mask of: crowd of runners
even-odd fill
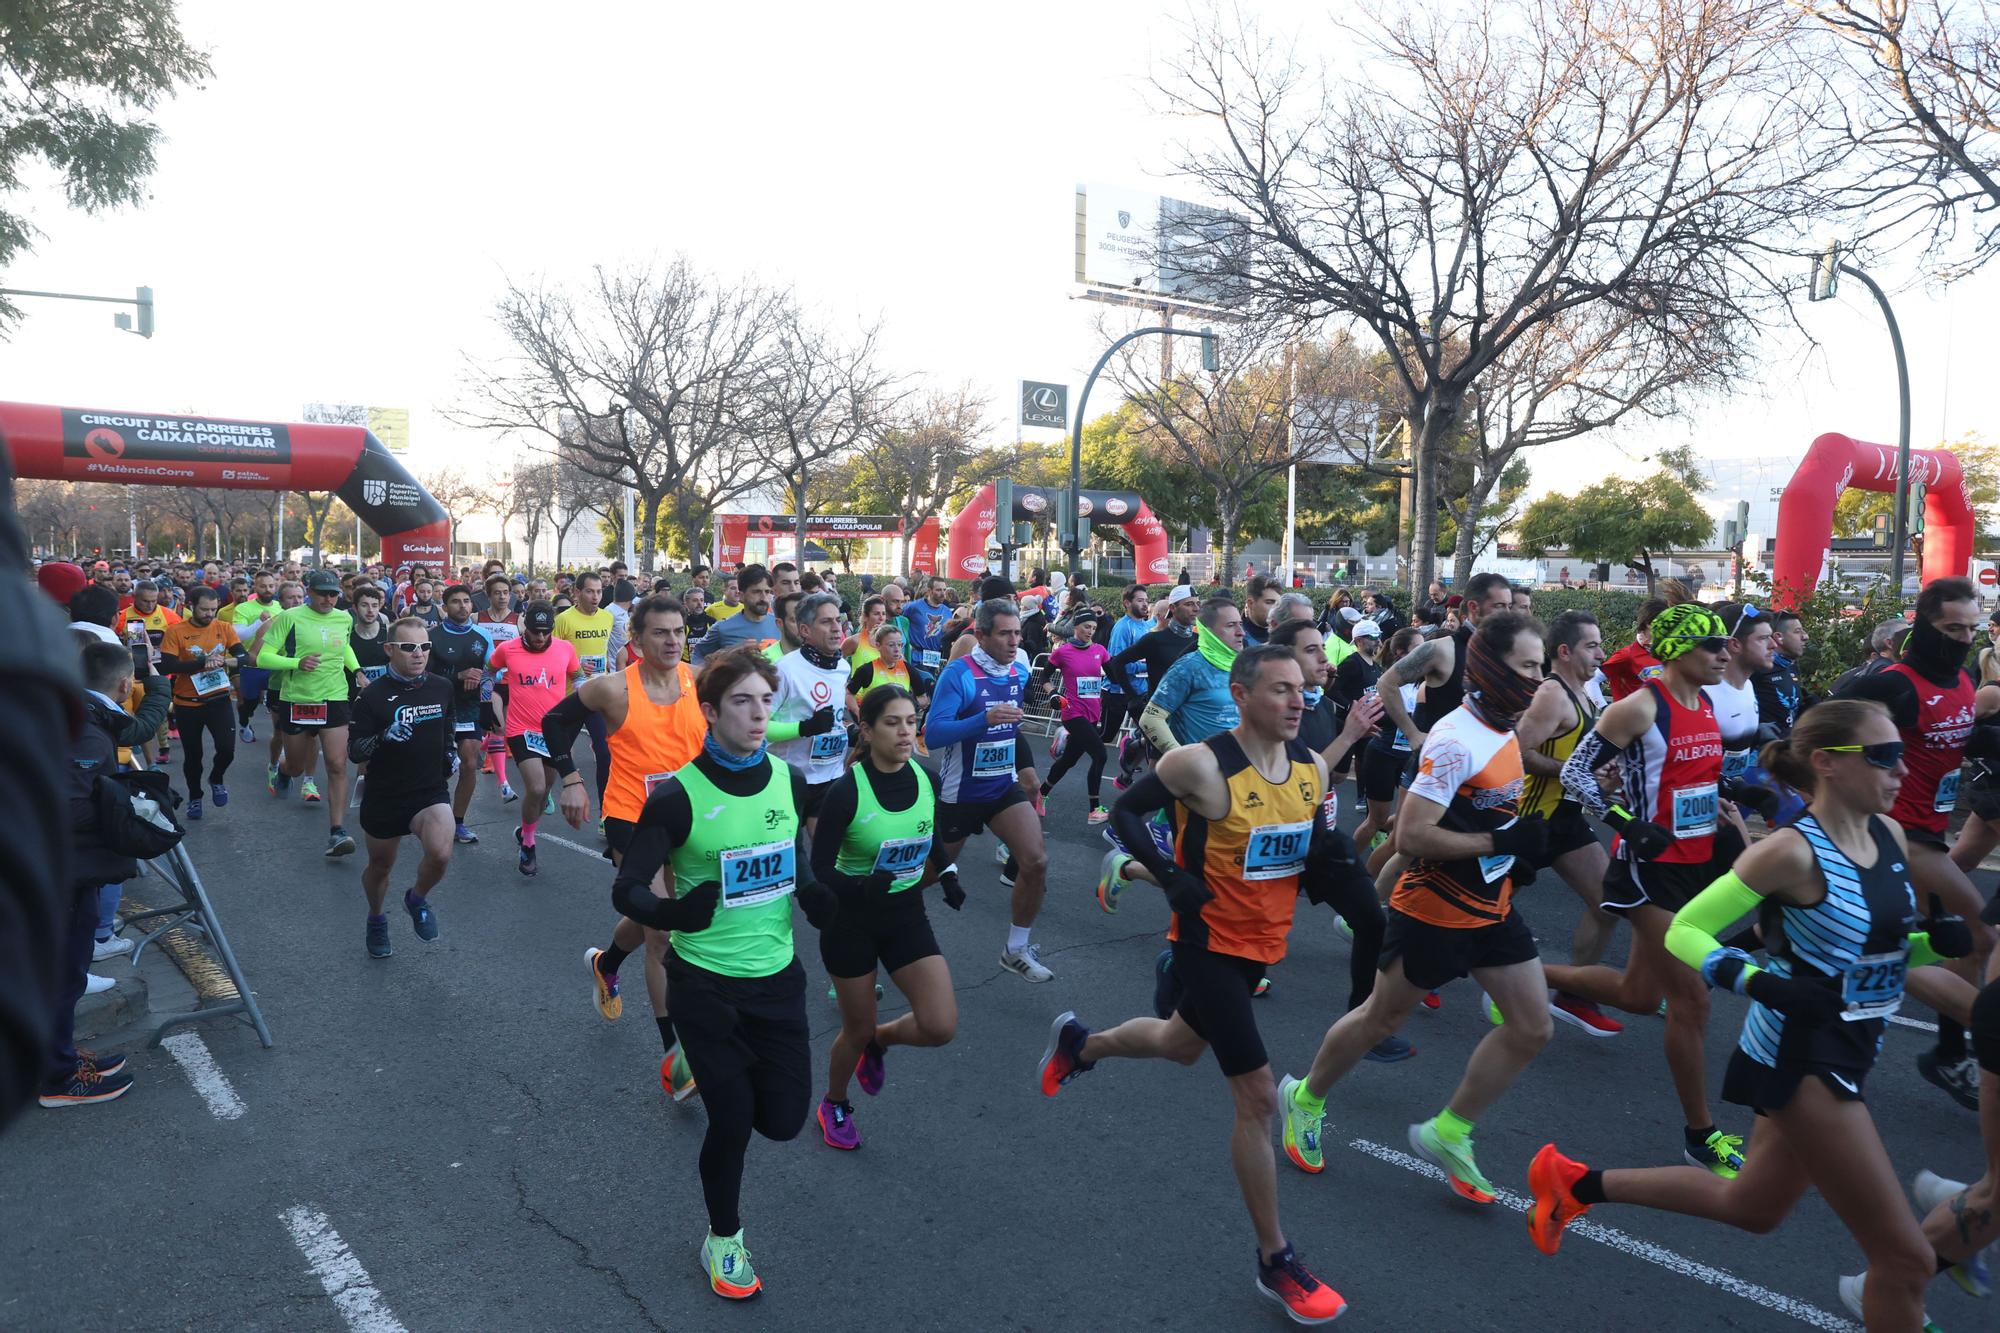
[[[436,897],[482,782],[518,811],[517,870],[535,876],[543,821],[597,830],[610,863],[611,911],[577,981],[604,1020],[617,1021],[635,955],[660,1037],[663,1093],[704,1103],[702,1271],[719,1297],[760,1293],[737,1201],[752,1137],[788,1141],[812,1123],[830,1149],[863,1145],[852,1093],[883,1094],[891,1051],[951,1043],[959,1020],[951,973],[928,920],[927,891],[961,908],[960,857],[986,832],[1010,898],[997,963],[1029,984],[1056,980],[1033,935],[1049,894],[1113,914],[1131,891],[1162,893],[1173,917],[1152,971],[1153,1012],[1110,1023],[1067,1010],[1053,1016],[1035,1075],[1044,1095],[1117,1097],[1116,1087],[1069,1088],[1108,1059],[1216,1060],[1234,1101],[1229,1156],[1256,1238],[1256,1288],[1301,1324],[1342,1314],[1324,1250],[1309,1270],[1278,1217],[1277,1162],[1318,1175],[1327,1108],[1358,1065],[1416,1059],[1405,1022],[1468,976],[1488,1029],[1407,1135],[1460,1199],[1491,1206],[1499,1192],[1475,1155],[1475,1135],[1557,1032],[1639,1041],[1620,1015],[1664,1016],[1662,1049],[1684,1127],[1680,1143],[1630,1145],[1573,1125],[1527,1163],[1530,1240],[1553,1255],[1569,1222],[1606,1203],[1666,1209],[1760,1232],[1779,1226],[1808,1186],[1818,1189],[1862,1250],[1867,1269],[1838,1279],[1838,1296],[1870,1330],[1926,1328],[1925,1291],[1938,1274],[1985,1297],[1985,1248],[2000,1237],[2000,986],[1992,906],[1970,878],[2000,836],[2000,663],[1974,641],[1999,629],[1966,579],[1934,580],[1872,658],[1816,699],[1799,678],[1807,632],[1797,615],[1746,603],[1653,598],[1616,653],[1591,613],[1567,609],[1543,623],[1504,576],[1473,575],[1449,609],[1326,604],[1255,577],[1242,599],[1133,585],[1110,607],[994,577],[961,598],[943,578],[887,582],[855,600],[789,563],[635,583],[621,566],[539,582],[494,564],[480,571],[158,568],[138,577],[100,562],[67,602],[77,636],[137,648],[129,675],[90,683],[146,723],[129,761],[181,769],[187,819],[224,819],[239,745],[262,762],[266,798],[321,806],[327,859],[359,856],[367,956],[393,957],[391,883],[417,941],[439,938]],[[1935,1013],[1938,1038],[1916,1061],[1923,1078],[1979,1118],[1962,1162],[1918,1174],[1908,1203],[1864,1098],[1889,1018],[1917,1005]],[[1286,953],[1300,898],[1330,908],[1352,958],[1345,1003],[1316,1050],[1267,1051],[1254,1009]],[[1108,844],[1094,886],[1052,873],[1043,831],[1050,791],[1081,767],[1087,825]],[[793,907],[816,936],[841,1024],[822,1065],[814,1064]],[[1561,962],[1541,958],[1521,891],[1536,882],[1576,894],[1584,909]],[[106,1100],[131,1086],[121,1063],[79,1056],[42,1098],[51,1107]],[[1718,1090],[1707,1082],[1711,988],[1750,1000]],[[882,1022],[883,972],[910,1007]],[[1594,1166],[1606,1150],[1670,1165]],[[1623,922],[1625,966],[1603,961]]]

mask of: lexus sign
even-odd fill
[[[1019,420],[1021,425],[1062,430],[1067,430],[1067,385],[1061,384],[1022,380],[1021,387]]]

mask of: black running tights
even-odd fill
[[[203,732],[214,741],[214,753],[207,780],[209,785],[221,784],[234,757],[237,739],[235,713],[231,699],[225,694],[197,706],[173,705],[173,717],[183,750],[183,773],[189,797],[198,798],[204,794],[203,777]]]
[[[1090,764],[1086,778],[1089,799],[1093,808],[1099,803],[1101,780],[1107,760],[1107,752],[1099,731],[1099,724],[1082,717],[1064,719],[1063,725],[1067,735],[1064,751],[1052,767],[1045,782],[1052,789],[1067,771],[1081,758],[1088,754]]]
[[[747,1148],[753,1131],[773,1141],[788,1141],[798,1136],[806,1121],[811,1085],[795,1071],[760,1062],[747,1070],[718,1081],[705,1077],[698,1064],[692,1065],[709,1122],[699,1155],[698,1166],[712,1233],[719,1236],[729,1236],[743,1229],[739,1212],[740,1191]]]

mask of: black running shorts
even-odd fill
[[[1232,1078],[1251,1073],[1270,1064],[1252,1009],[1252,996],[1267,969],[1265,963],[1212,951],[1182,940],[1172,943],[1175,970],[1182,992],[1175,1012],[1198,1035],[1208,1043],[1224,1075]]]
[[[1372,744],[1363,748],[1359,764],[1359,780],[1364,799],[1386,804],[1394,799],[1408,756],[1407,752],[1387,749]]]
[[[1603,910],[1621,914],[1649,904],[1671,913],[1676,912],[1706,888],[1719,874],[1710,863],[1691,864],[1631,861],[1612,859],[1603,880]]]
[[[294,723],[294,709],[319,707],[319,705],[296,704],[272,698],[270,703],[277,730],[288,735],[315,734],[346,727],[350,725],[350,701],[343,699],[325,701],[325,719],[323,723]]]
[[[1971,1008],[1969,1030],[1973,1049],[1981,1070],[2000,1076],[2000,980],[1982,987]]]
[[[820,956],[830,976],[838,978],[862,978],[879,970],[892,974],[915,962],[941,953],[927,916],[922,891],[913,887],[893,894],[880,907],[841,908],[832,923],[819,933]]]
[[[1562,856],[1597,842],[1596,834],[1579,805],[1565,801],[1558,804],[1555,814],[1548,819],[1549,842],[1546,853],[1533,863],[1537,870],[1549,868]]]
[[[994,817],[1015,805],[1029,801],[1027,793],[1018,783],[1011,783],[1003,794],[988,803],[955,803],[939,801],[938,806],[938,842],[946,844],[962,843],[985,828]]]
[[[1722,1099],[1732,1104],[1749,1107],[1760,1115],[1783,1109],[1806,1077],[1816,1077],[1841,1101],[1862,1101],[1868,1069],[1835,1068],[1824,1064],[1790,1064],[1780,1067],[1764,1065],[1738,1047],[1732,1053],[1726,1069],[1722,1092]]]
[[[1440,926],[1411,917],[1391,907],[1386,911],[1387,923],[1378,967],[1384,971],[1401,958],[1404,975],[1411,984],[1425,990],[1435,990],[1478,969],[1512,965],[1534,960],[1539,956],[1534,937],[1519,912],[1511,907],[1507,917],[1499,922],[1469,929]]]
[[[359,814],[359,824],[368,836],[380,839],[395,839],[411,834],[413,820],[428,807],[439,805],[449,808],[450,794],[442,782],[430,791],[416,794],[383,793],[379,795],[373,780],[363,784],[363,797]]]

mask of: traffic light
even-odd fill
[[[1814,265],[1808,295],[1809,301],[1815,302],[1830,299],[1836,295],[1839,275],[1840,250],[1838,241],[1829,241]]]
[[[118,329],[137,333],[141,337],[150,339],[155,331],[153,290],[147,286],[141,286],[136,289],[136,325],[134,316],[121,312],[115,314],[114,323]]]
[[[1740,540],[1738,524],[1736,518],[1726,519],[1723,525],[1723,547],[1727,549],[1733,549],[1739,544]]]
[[[1024,547],[1033,543],[1033,524],[1029,521],[1017,521],[1012,524],[1011,533],[1011,545],[1017,547]]]
[[[1218,339],[1212,328],[1206,326],[1200,331],[1201,351],[1201,363],[1204,371],[1213,372],[1219,370]]]

